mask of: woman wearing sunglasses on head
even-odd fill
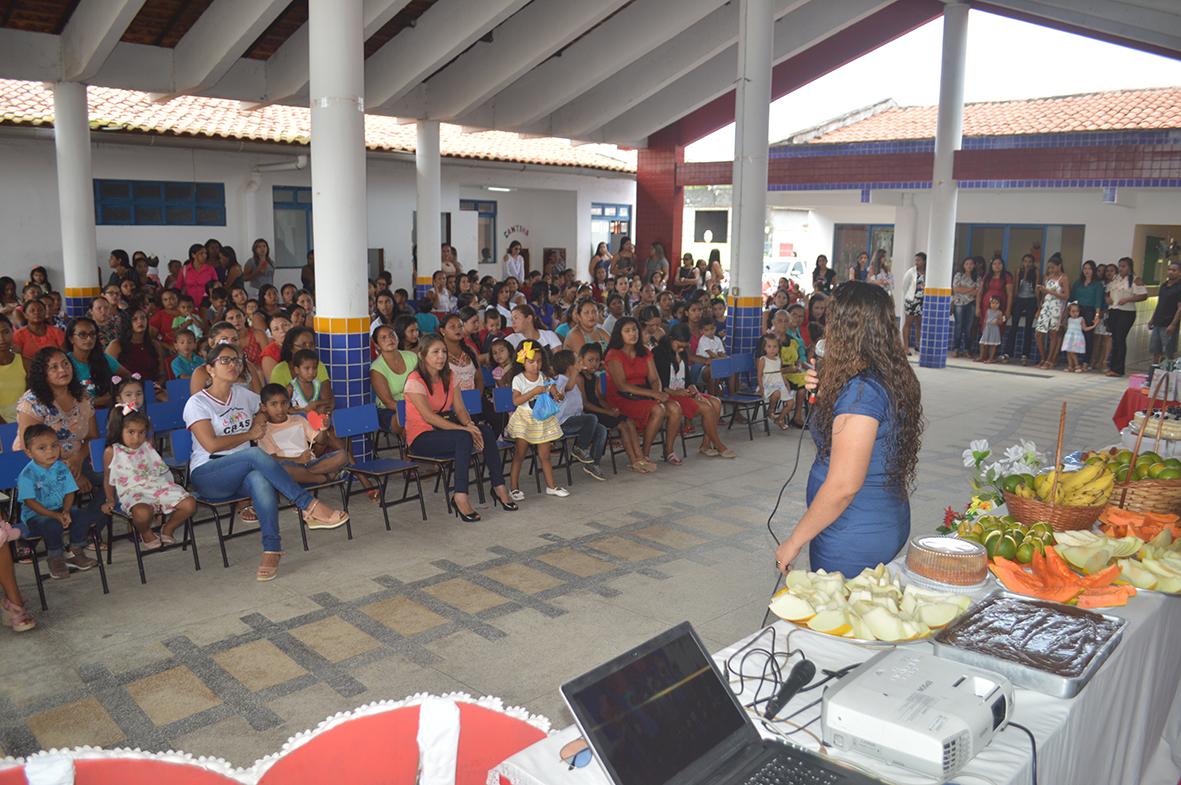
[[[209,386],[191,395],[184,408],[184,420],[193,437],[190,475],[193,487],[202,498],[215,500],[246,496],[251,499],[261,531],[263,554],[256,578],[261,582],[275,579],[282,552],[278,521],[278,493],[288,498],[301,510],[309,528],[335,528],[348,521],[348,514],[330,507],[294,481],[278,461],[250,442],[262,437],[267,419],[260,415],[260,395],[238,383],[243,361],[240,350],[232,343],[220,343],[208,351],[205,368],[210,380]]]

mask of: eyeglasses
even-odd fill
[[[570,770],[583,768],[587,766],[593,758],[593,753],[586,741],[582,737],[568,743],[561,748],[559,752],[560,759],[567,764]]]
[[[223,355],[215,359],[217,363],[223,365],[242,365],[242,360],[240,357],[236,356]]]
[[[73,335],[78,338],[92,338],[96,337],[96,332],[92,331],[75,331]]]

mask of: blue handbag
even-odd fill
[[[559,410],[558,404],[547,390],[547,391],[536,397],[533,402],[533,408],[532,413],[534,419],[541,421],[548,419],[557,415]]]

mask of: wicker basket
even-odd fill
[[[1113,492],[1109,503],[1113,506],[1136,512],[1181,513],[1181,479],[1166,480],[1152,479],[1144,479],[1116,486]]]
[[[1109,503],[1114,506],[1135,512],[1181,513],[1181,479],[1162,480],[1158,479],[1140,479],[1117,485],[1113,491]],[[1151,420],[1157,399],[1155,395],[1149,401],[1144,427],[1140,428],[1132,453],[1130,467],[1135,467],[1140,453],[1141,445]],[[1164,420],[1163,416],[1157,423],[1154,450],[1159,450]],[[1161,412],[1165,411],[1168,392],[1167,383],[1162,390],[1159,386],[1156,393],[1161,396],[1160,403]]]
[[[1024,498],[1005,492],[1004,497],[1009,513],[1020,522],[1028,526],[1039,521],[1047,522],[1056,531],[1089,530],[1107,505],[1105,504],[1085,507],[1056,505],[1036,499]]]

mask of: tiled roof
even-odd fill
[[[237,101],[182,95],[163,103],[153,102],[145,92],[91,86],[88,90],[90,126],[97,129],[267,142],[308,143],[310,139],[310,111],[304,107],[274,105],[255,110],[244,110]],[[567,140],[552,138],[523,138],[512,132],[489,131],[466,133],[457,125],[441,124],[440,151],[444,157],[478,159],[635,172],[637,154],[607,145],[572,146]],[[53,125],[53,94],[43,83],[0,79],[0,125]],[[370,150],[414,153],[417,133],[413,124],[400,125],[394,117],[366,115],[366,145]]]
[[[963,133],[965,137],[1068,133],[1122,130],[1151,130],[1181,128],[1181,87],[1116,91],[1012,101],[972,103],[964,105]],[[935,133],[937,106],[910,106],[891,108],[813,139],[811,143],[836,143],[933,138]]]

